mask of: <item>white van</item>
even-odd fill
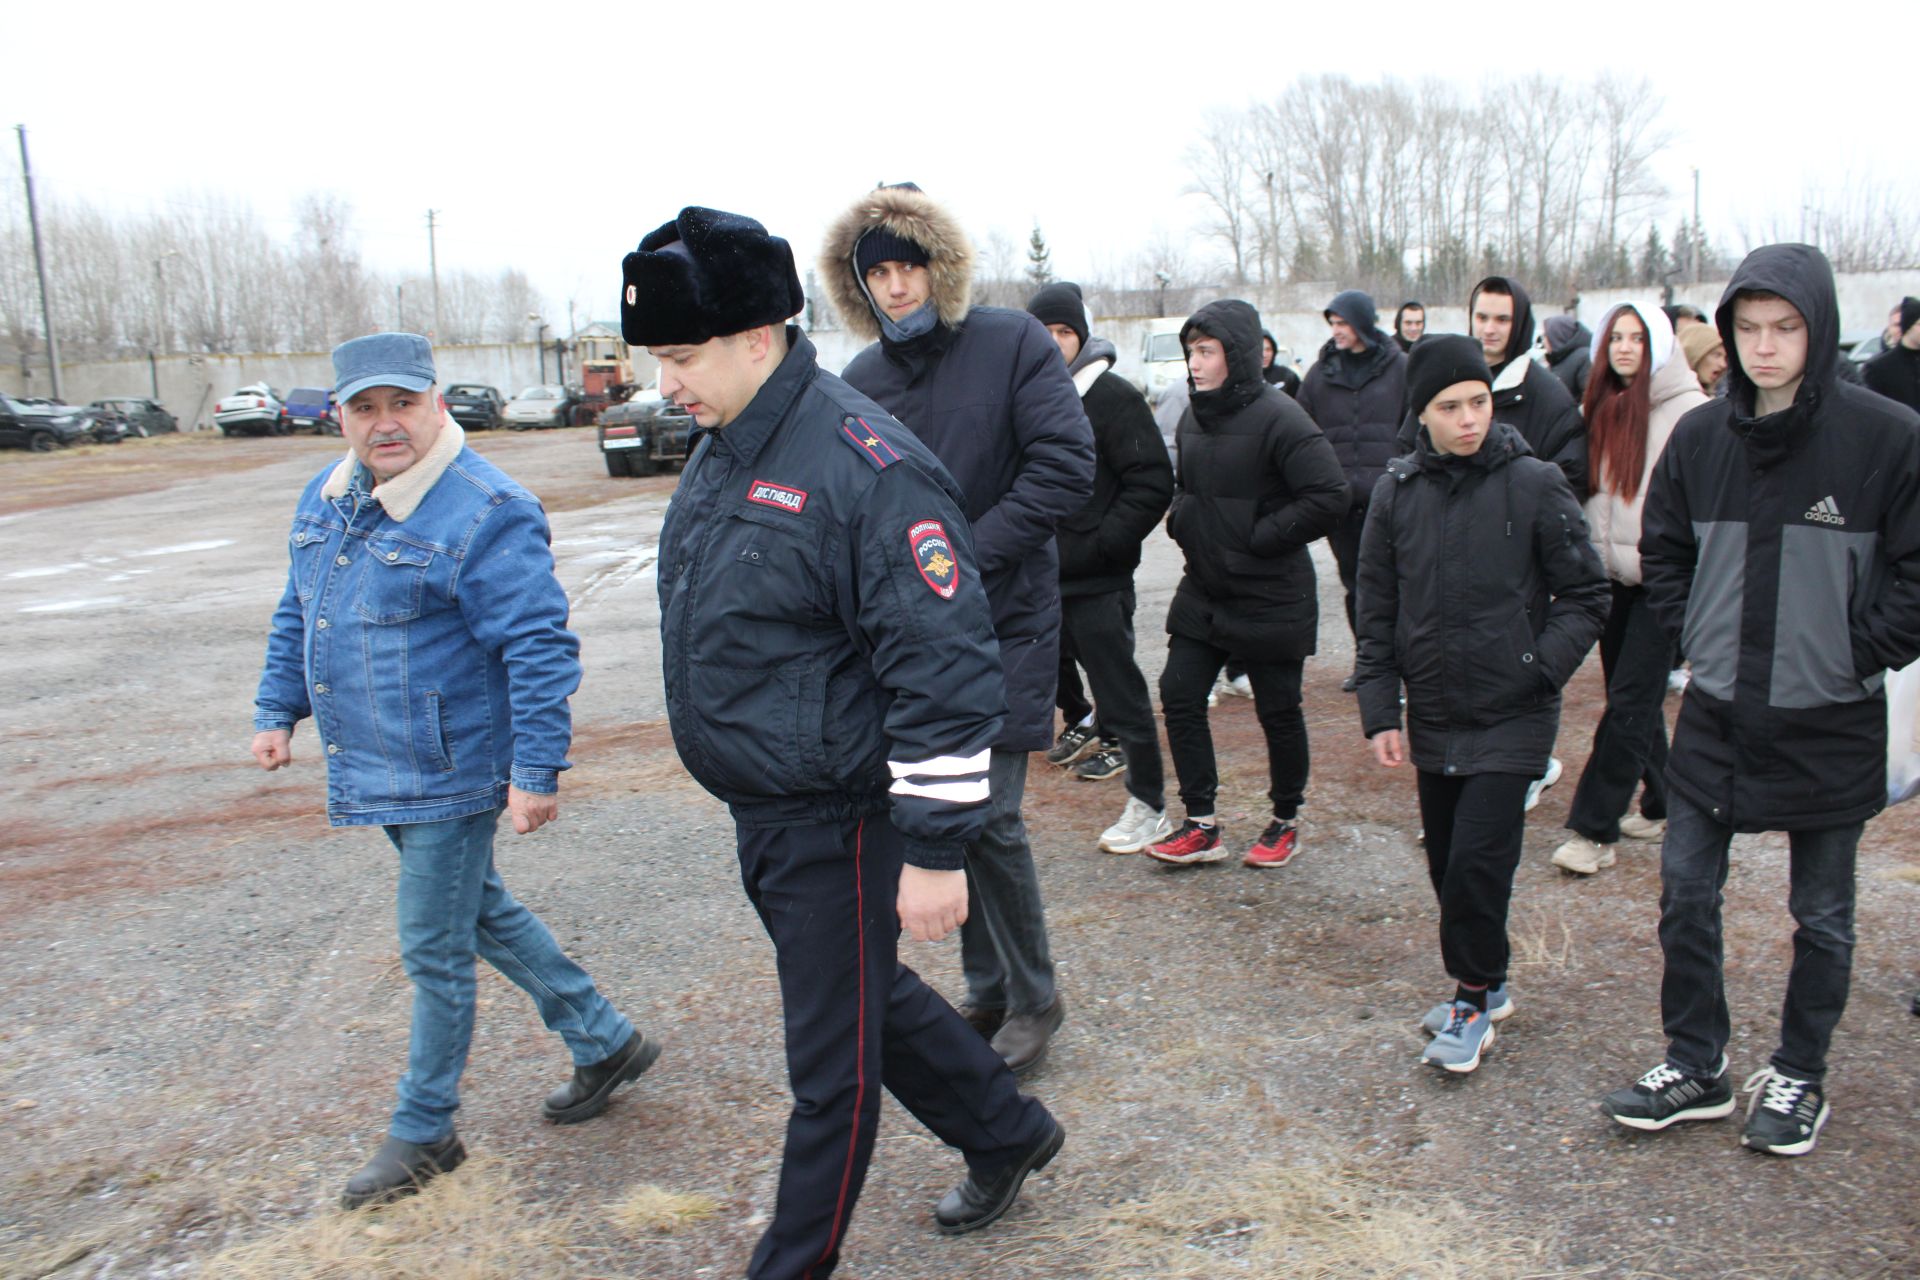
[[[1184,386],[1187,374],[1185,357],[1179,334],[1188,317],[1161,317],[1150,322],[1143,340],[1141,390],[1151,404],[1157,406],[1168,388],[1173,385]]]

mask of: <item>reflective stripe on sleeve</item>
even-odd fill
[[[983,750],[972,756],[943,756],[920,762],[905,762],[889,761],[889,768],[896,779],[912,776],[954,776],[985,772],[990,766],[990,750]]]
[[[989,798],[989,782],[983,778],[975,781],[942,783],[929,785],[916,783],[903,779],[897,780],[889,787],[893,795],[916,796],[953,803],[965,803],[984,802]]]

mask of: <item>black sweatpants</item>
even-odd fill
[[[1214,814],[1218,785],[1217,765],[1208,715],[1207,696],[1229,655],[1225,650],[1184,635],[1169,637],[1168,659],[1160,677],[1160,692],[1170,748],[1183,802],[1188,816]],[[1266,737],[1273,816],[1287,821],[1295,817],[1302,802],[1310,765],[1308,737],[1301,707],[1302,661],[1285,659],[1269,662],[1247,661],[1246,670],[1253,690],[1256,714]]]
[[[1611,609],[1598,644],[1608,693],[1606,707],[1595,730],[1592,751],[1577,785],[1566,826],[1603,845],[1619,840],[1619,819],[1628,812],[1636,785],[1645,782],[1641,808],[1645,818],[1666,817],[1665,769],[1668,747],[1663,707],[1674,656],[1673,646],[1653,616],[1643,587],[1611,583]]]
[[[1510,956],[1507,921],[1513,881],[1521,855],[1525,822],[1525,797],[1532,778],[1505,774],[1450,775],[1422,770],[1417,773],[1419,801],[1430,877],[1441,909],[1440,936],[1442,959],[1448,975],[1472,986],[1504,983]]]
[[[1357,635],[1355,616],[1356,582],[1358,555],[1368,509],[1367,503],[1360,503],[1350,508],[1337,525],[1326,536],[1329,548],[1333,552],[1344,591],[1344,606],[1350,632]]]
[[[871,1156],[883,1084],[910,1113],[978,1170],[997,1169],[1037,1143],[1051,1128],[1044,1106],[1022,1095],[1004,1061],[955,1010],[898,959],[897,895],[903,841],[888,819],[880,816],[811,826],[768,829],[736,828],[744,887],[775,946],[785,1025],[786,1053],[794,1106],[789,1119],[775,1211],[746,1272],[754,1280],[822,1280],[831,1274]]]
[[[1159,746],[1158,729],[1147,684],[1136,662],[1133,620],[1136,595],[1129,587],[1119,591],[1063,596],[1061,603],[1063,653],[1071,648],[1091,687],[1098,730],[1103,741],[1118,741],[1126,754],[1126,787],[1129,793],[1159,811],[1165,808],[1164,769]]]

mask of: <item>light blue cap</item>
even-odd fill
[[[336,403],[343,403],[362,390],[376,386],[391,386],[413,391],[424,391],[436,382],[436,374],[431,344],[424,336],[409,333],[389,332],[352,339],[334,348],[332,354],[335,376],[333,395]]]

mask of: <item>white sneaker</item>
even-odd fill
[[[1582,835],[1576,833],[1560,846],[1551,857],[1552,864],[1579,875],[1592,875],[1601,869],[1613,866],[1617,860],[1615,847],[1593,841]]]
[[[1620,834],[1626,838],[1647,841],[1660,840],[1664,833],[1665,821],[1661,819],[1650,819],[1638,814],[1630,814],[1621,818],[1619,825]]]
[[[1671,670],[1668,680],[1668,689],[1670,693],[1678,694],[1684,692],[1690,680],[1690,672],[1688,668],[1683,667]]]
[[[1227,679],[1223,676],[1219,685],[1220,692],[1235,696],[1251,699],[1253,695],[1249,676],[1244,673],[1231,679]]]
[[[1544,776],[1535,780],[1529,785],[1524,806],[1525,810],[1530,811],[1537,805],[1542,792],[1556,784],[1562,776],[1563,766],[1557,758],[1551,756]]]
[[[1164,810],[1155,810],[1139,798],[1130,797],[1118,821],[1100,835],[1099,847],[1104,851],[1117,854],[1137,853],[1150,845],[1171,835],[1172,828]]]

